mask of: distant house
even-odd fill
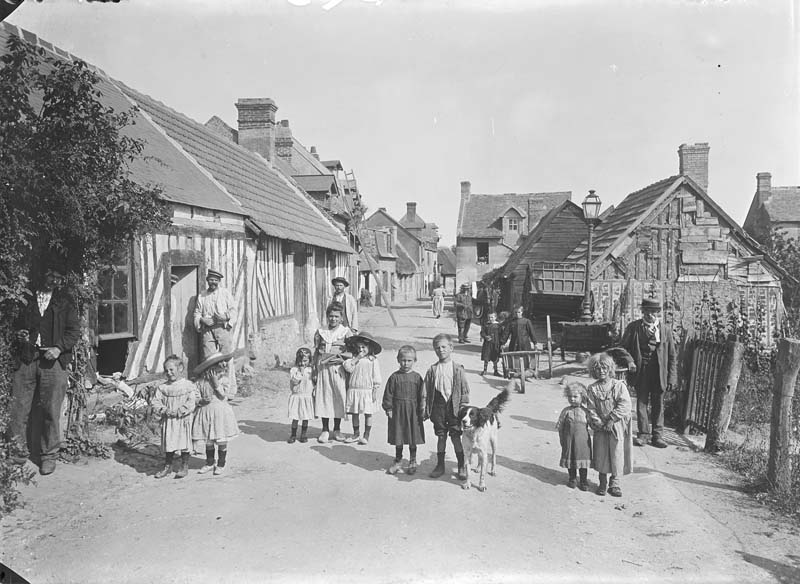
[[[308,339],[320,322],[322,298],[318,283],[345,273],[355,252],[332,220],[293,181],[276,172],[260,152],[251,150],[274,120],[268,115],[240,125],[236,133],[239,145],[161,103],[107,76],[104,72],[88,66],[98,74],[101,103],[117,111],[132,110],[134,123],[123,130],[125,134],[144,142],[143,157],[131,164],[131,179],[139,183],[159,186],[172,208],[172,224],[165,232],[149,234],[135,241],[112,273],[101,274],[102,293],[89,318],[101,373],[121,372],[131,381],[143,381],[161,374],[164,357],[173,353],[182,356],[190,369],[198,362],[199,344],[193,329],[192,315],[196,296],[204,287],[207,270],[212,267],[224,275],[223,283],[236,298],[238,316],[232,332],[237,356],[288,359],[298,344]],[[0,55],[6,51],[8,37],[15,35],[46,50],[52,57],[72,61],[79,59],[6,22],[0,24]]]
[[[566,297],[558,292],[563,292],[553,281],[547,282],[550,289],[540,291],[536,298],[532,293],[532,271],[556,273],[564,261],[586,236],[587,229],[582,208],[569,200],[564,200],[549,211],[537,224],[530,233],[520,239],[518,247],[501,267],[484,275],[483,281],[501,291],[497,310],[510,311],[514,305],[521,304],[525,307],[526,313],[541,316],[548,314],[568,318],[574,310],[572,297]],[[583,294],[584,281],[574,282],[577,294]]]
[[[472,194],[470,182],[464,180],[461,184],[461,195],[458,219],[456,246],[456,279],[458,285],[479,280],[488,272],[504,265],[518,245],[520,238],[529,233],[550,210],[571,198],[571,191],[518,194]]]
[[[370,292],[374,304],[380,306],[384,305],[384,299],[375,281],[376,279],[389,302],[393,302],[396,297],[396,292],[398,285],[396,242],[396,228],[362,228],[361,233],[361,241],[362,247],[359,254],[362,279],[358,280],[365,283],[363,288]],[[361,294],[359,290],[353,290],[353,294],[357,296]]]
[[[422,296],[429,294],[432,289],[433,284],[438,278],[438,246],[439,238],[437,225],[425,222],[416,212],[417,202],[407,202],[407,212],[399,221],[400,225],[417,237],[422,243],[422,254],[421,265],[424,275],[426,289]]]
[[[758,241],[766,243],[770,236],[771,231],[776,230],[783,232],[785,237],[800,240],[800,186],[785,186],[781,187],[771,186],[772,178],[769,172],[759,172],[756,177],[757,188],[743,226],[746,231]]]
[[[427,298],[430,291],[430,284],[435,277],[437,260],[430,258],[430,243],[434,238],[428,230],[433,230],[436,226],[423,228],[415,227],[408,229],[396,220],[382,207],[364,221],[364,226],[372,229],[385,228],[393,228],[396,232],[396,240],[395,249],[397,256],[397,271],[398,277],[396,294],[403,300],[414,300],[420,298]],[[434,237],[438,241],[438,234]]]
[[[679,149],[679,174],[661,180],[628,195],[597,228],[590,270],[595,319],[615,322],[620,330],[630,321],[640,316],[639,307],[643,297],[654,297],[664,302],[666,315],[674,326],[691,329],[697,316],[709,316],[711,294],[723,305],[736,300],[751,320],[762,327],[764,340],[770,344],[783,319],[781,280],[787,274],[764,251],[708,194],[708,143],[682,144]],[[585,262],[587,243],[585,239],[564,260],[578,265]],[[533,273],[531,284],[535,299],[545,288],[542,274]],[[582,287],[573,294],[574,314],[578,313],[583,293]],[[580,269],[569,272],[581,275]]]
[[[455,294],[456,276],[456,260],[455,253],[449,248],[440,247],[438,251],[439,277],[440,275],[442,285],[448,293]]]

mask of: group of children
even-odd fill
[[[214,475],[223,475],[226,464],[228,441],[238,434],[238,427],[233,410],[228,400],[231,394],[227,364],[232,355],[212,354],[195,368],[194,374],[198,377],[195,383],[182,377],[183,363],[177,355],[168,356],[164,363],[165,383],[157,386],[151,400],[151,406],[155,414],[160,416],[161,446],[166,458],[164,467],[154,475],[157,479],[164,478],[172,472],[175,454],[180,457],[180,465],[174,478],[185,478],[188,474],[189,460],[191,452],[204,448],[206,457],[205,465],[198,471],[201,475],[212,471]]]
[[[382,350],[380,344],[367,333],[355,334],[341,323],[342,309],[335,302],[327,310],[328,327],[316,331],[314,352],[304,347],[297,350],[295,366],[290,370],[288,415],[292,422],[289,443],[306,442],[309,419],[322,417],[322,431],[317,439],[321,444],[332,440],[367,445],[382,383],[377,356]],[[413,370],[417,353],[411,345],[402,345],[397,354],[399,369],[388,377],[380,404],[388,418],[388,443],[395,446],[395,458],[386,473],[395,474],[401,470],[404,445],[409,447],[408,475],[417,471],[417,445],[425,443],[424,421],[430,418],[437,441],[437,465],[429,475],[436,479],[444,474],[445,447],[449,436],[458,462],[458,477],[467,478],[458,411],[469,402],[469,387],[463,366],[452,361],[453,341],[449,334],[438,334],[432,342],[438,360],[423,377]],[[595,381],[587,387],[577,382],[567,383],[563,392],[569,404],[561,413],[556,424],[562,448],[560,466],[568,469],[568,486],[588,490],[588,468],[599,471],[598,495],[621,496],[620,476],[630,472],[630,432],[631,400],[625,382],[615,379],[615,362],[608,353],[598,353],[588,360],[588,370]],[[181,464],[175,478],[186,477],[190,453],[203,443],[207,461],[198,473],[223,474],[226,463],[227,442],[239,432],[229,400],[228,377],[224,355],[209,357],[195,369],[197,383],[181,378],[183,366],[178,356],[169,356],[163,365],[167,381],[156,389],[151,404],[161,416],[161,443],[166,456],[165,467],[154,476],[161,479],[171,473],[174,455],[179,454]],[[345,438],[341,431],[341,421],[348,413],[352,418],[353,434]],[[330,418],[334,419],[333,436],[329,426]],[[497,323],[491,314],[487,322],[491,325]],[[364,417],[364,430],[361,434],[360,416]]]
[[[498,320],[498,313],[490,312],[486,315],[486,319],[481,328],[481,335],[482,345],[481,358],[483,362],[482,376],[487,373],[488,364],[492,362],[495,376],[500,376],[498,369],[498,363],[503,347],[508,340],[508,351],[529,351],[535,349],[536,345],[532,322],[524,316],[524,307],[518,304],[513,310],[509,319],[503,323]]]

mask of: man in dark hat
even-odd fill
[[[458,343],[466,343],[468,340],[468,334],[473,316],[473,300],[469,284],[461,284],[460,291],[454,298],[458,333]]]
[[[642,318],[631,322],[624,332],[621,344],[632,356],[634,364],[628,368],[633,374],[633,384],[636,391],[638,435],[634,440],[634,445],[643,446],[651,434],[651,421],[652,431],[651,445],[661,449],[667,446],[663,439],[664,413],[664,392],[672,389],[677,383],[676,345],[670,327],[665,325],[661,319],[661,303],[655,299],[643,299],[641,306]],[[651,410],[648,416],[648,404]]]
[[[334,293],[330,303],[337,302],[341,304],[343,308],[342,319],[342,324],[351,329],[355,335],[359,329],[358,320],[358,303],[354,297],[344,290],[349,287],[349,283],[344,277],[338,276],[330,280],[334,288]]]
[[[16,366],[12,382],[9,429],[13,461],[23,465],[30,454],[27,445],[27,424],[36,395],[43,411],[43,424],[41,436],[41,460],[40,471],[42,475],[48,475],[55,471],[55,463],[61,444],[60,418],[68,382],[67,366],[72,361],[72,349],[80,338],[81,332],[78,314],[74,303],[61,289],[66,271],[58,264],[51,264],[46,271],[43,281],[33,295],[28,298],[13,325],[15,330],[14,351]]]
[[[231,293],[219,284],[223,276],[218,270],[208,269],[206,279],[208,288],[200,293],[197,298],[194,314],[194,327],[202,336],[202,356],[203,360],[215,352],[231,353],[234,349],[231,333],[237,314],[235,301]]]

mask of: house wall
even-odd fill
[[[458,238],[456,249],[456,289],[462,284],[474,282],[480,280],[484,274],[505,264],[513,251],[502,245],[496,240],[465,238]],[[477,264],[477,242],[487,242],[489,246],[489,260],[487,264]]]

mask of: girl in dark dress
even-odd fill
[[[562,448],[560,466],[567,468],[569,477],[568,485],[571,489],[577,486],[583,491],[588,490],[587,472],[591,465],[592,457],[591,439],[589,432],[590,414],[585,405],[586,397],[586,388],[578,382],[571,382],[564,387],[564,397],[569,401],[569,406],[563,409],[556,424],[556,428],[559,433],[560,441]],[[578,474],[581,480],[578,484]]]
[[[416,360],[416,352],[413,347],[406,345],[399,349],[397,358],[399,370],[391,374],[386,384],[382,405],[388,417],[388,443],[395,446],[395,458],[392,465],[387,470],[387,474],[396,474],[401,468],[403,445],[409,444],[409,465],[406,472],[413,475],[417,469],[416,453],[418,444],[424,444],[424,430],[422,420],[422,408],[424,408],[424,385],[422,377],[412,369]]]
[[[497,363],[500,357],[502,332],[500,324],[497,321],[497,314],[491,311],[487,316],[487,322],[482,326],[481,337],[483,341],[481,356],[484,365],[482,375],[487,373],[488,362],[492,362],[495,376],[499,376],[498,367]]]

